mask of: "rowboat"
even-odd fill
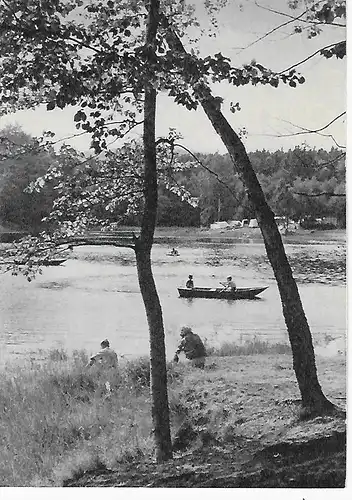
[[[237,288],[233,290],[228,290],[221,288],[200,287],[188,288],[183,288],[178,288],[179,296],[185,298],[211,298],[231,300],[244,299],[254,299],[258,295],[269,287],[240,288]]]
[[[177,250],[173,248],[173,249],[169,251],[166,255],[169,256],[178,256],[180,255],[178,250]]]

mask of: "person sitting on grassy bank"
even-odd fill
[[[202,341],[198,335],[194,333],[190,327],[182,327],[180,335],[182,339],[177,349],[174,357],[174,361],[177,362],[179,361],[178,353],[184,352],[187,359],[189,359],[195,367],[204,369],[206,353],[205,347]]]
[[[94,365],[95,363],[99,363],[103,366],[107,368],[116,368],[118,364],[118,358],[116,353],[110,346],[109,340],[106,339],[101,342],[101,350],[91,357],[87,367]]]

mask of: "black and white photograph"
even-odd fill
[[[347,4],[346,0],[0,0],[0,495],[5,498],[87,495],[210,495],[217,489],[221,495],[308,500],[315,498],[348,498],[351,484],[347,414],[348,364],[347,333],[347,233]]]

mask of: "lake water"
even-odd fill
[[[23,277],[16,277],[6,274],[0,275],[0,339],[1,347],[0,362],[23,356],[35,356],[39,349],[64,348],[70,352],[75,349],[84,349],[91,353],[97,350],[102,339],[109,338],[113,349],[129,358],[149,353],[147,324],[142,299],[139,291],[133,252],[127,249],[118,249],[110,247],[81,247],[73,252],[72,257],[61,266],[44,268],[43,273],[29,284]],[[288,341],[277,287],[271,271],[249,266],[244,267],[226,263],[220,266],[216,259],[219,252],[210,247],[180,248],[180,258],[167,257],[168,247],[156,244],[153,250],[153,270],[163,310],[168,360],[172,357],[179,339],[180,327],[188,325],[211,345],[218,345],[225,341],[243,342],[256,336],[270,342],[284,342]],[[310,284],[300,284],[299,289],[318,354],[329,355],[345,350],[346,326],[346,290],[344,285]],[[269,286],[260,299],[252,301],[233,301],[201,299],[186,300],[178,297],[177,287],[184,284],[189,273],[194,275],[196,285],[215,286],[230,273],[238,286]],[[241,252],[250,255],[259,250],[253,245],[241,245]],[[228,251],[224,246],[222,253]]]

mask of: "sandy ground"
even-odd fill
[[[65,486],[156,487],[267,488],[343,488],[345,479],[345,456],[346,438],[345,417],[342,413],[306,420],[300,418],[299,394],[290,355],[279,355],[275,354],[218,358],[208,358],[206,370],[189,369],[186,365],[182,387],[177,387],[181,395],[181,402],[189,409],[187,417],[174,418],[173,427],[174,459],[162,465],[149,462],[137,462],[121,465],[112,470],[104,469],[88,471],[66,482]],[[316,358],[319,377],[325,395],[341,409],[345,409],[346,397],[346,360],[341,355],[333,358]]]

